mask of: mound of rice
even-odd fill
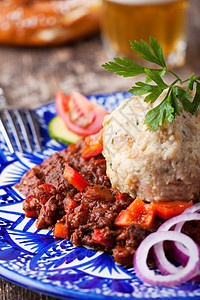
[[[145,115],[148,110],[152,108],[152,104],[145,103],[143,97],[133,97],[126,100],[109,115],[104,118],[103,141],[104,148],[103,153],[107,162],[107,174],[110,179],[113,186],[119,189],[120,192],[124,192],[134,197],[137,196],[143,200],[156,202],[160,201],[179,200],[187,201],[198,199],[200,195],[200,113],[199,111],[192,115],[184,111],[171,123],[167,122],[156,131],[149,131],[147,127],[144,123]]]

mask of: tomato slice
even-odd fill
[[[101,154],[103,150],[103,132],[101,129],[99,132],[93,135],[87,136],[84,141],[84,144],[81,150],[81,154],[84,159],[87,159],[94,156]]]
[[[156,215],[163,219],[169,219],[180,214],[188,207],[194,204],[192,200],[189,202],[180,201],[176,200],[177,201],[172,201],[153,203]]]
[[[76,92],[72,93],[71,93],[69,97],[68,106],[69,117],[72,123],[74,123],[79,126],[83,128],[85,128],[87,127],[94,121],[95,117],[93,105],[91,105],[91,102],[82,95]]]
[[[108,113],[105,109],[91,102],[84,96],[77,92],[73,92],[67,97],[62,91],[57,91],[55,99],[56,107],[58,115],[62,118],[68,128],[79,135],[85,136],[94,134],[98,132],[102,127],[102,123],[104,118]]]
[[[74,169],[68,165],[66,165],[64,170],[63,177],[78,190],[81,191],[83,191],[89,184],[85,178]]]

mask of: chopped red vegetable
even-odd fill
[[[66,165],[64,170],[63,177],[78,190],[81,191],[83,191],[89,184],[85,178],[79,173],[74,169],[68,165]]]
[[[140,199],[141,198],[136,198],[126,209],[121,211],[115,220],[115,225],[122,226],[129,226],[132,224],[138,224],[144,226],[151,226],[154,219],[155,213],[155,211],[152,203],[147,204]]]
[[[152,223],[155,215],[163,219],[169,219],[175,216],[179,215],[188,207],[194,204],[191,200],[190,202],[176,201],[153,203],[147,203],[143,202],[140,198],[136,198],[127,208],[126,210],[122,210],[117,217],[115,221],[115,225],[122,226],[129,226],[132,224],[139,224],[143,226],[151,226]],[[116,194],[119,198],[120,194],[120,193]]]
[[[163,219],[169,219],[175,216],[179,215],[188,207],[193,205],[193,201],[188,202],[180,201],[166,201],[168,202],[163,202],[153,203],[153,206],[155,210],[156,215]]]
[[[133,222],[134,224],[133,216],[131,212],[127,210],[122,210],[116,218],[115,221],[115,225],[120,226],[130,226]]]
[[[65,224],[60,222],[57,222],[55,225],[55,227],[53,233],[54,237],[58,238],[69,239],[69,231]]]
[[[92,242],[101,244],[102,245],[106,247],[112,247],[113,245],[113,241],[109,239],[108,238],[106,235],[106,229],[104,228],[100,229],[94,229],[94,231],[92,237]]]
[[[27,211],[25,212],[25,216],[31,218],[37,218],[38,216],[37,212],[32,210],[33,211]]]
[[[82,157],[85,159],[87,159],[94,156],[101,154],[103,150],[103,132],[101,129],[97,134],[91,135],[86,137],[84,141],[84,144],[81,151],[82,153]]]

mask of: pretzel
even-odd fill
[[[98,30],[99,26],[101,6],[100,4],[100,0],[0,0],[0,43],[8,45],[34,46],[57,45],[74,41],[92,34]]]

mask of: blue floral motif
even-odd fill
[[[193,300],[200,299],[200,284],[189,282],[175,288],[156,287],[143,284],[136,276],[133,268],[128,269],[115,263],[112,256],[106,253],[98,252],[81,247],[76,247],[69,241],[54,238],[51,231],[47,230],[38,230],[35,225],[35,219],[26,218],[22,209],[22,202],[24,197],[12,186],[18,182],[25,172],[36,164],[40,164],[45,159],[57,151],[64,149],[65,146],[51,139],[48,134],[48,124],[52,117],[56,116],[56,111],[54,103],[50,103],[35,110],[38,116],[43,139],[43,143],[44,151],[33,155],[28,153],[22,154],[11,155],[0,133],[0,238],[0,274],[9,280],[14,280],[38,291],[43,291],[50,294],[64,298],[79,299],[95,299],[100,300],[107,299],[111,300],[140,299],[173,299],[180,300],[189,299]],[[88,97],[91,101],[102,105],[110,112],[124,99],[130,96],[130,93],[116,93],[114,94],[88,95]]]

